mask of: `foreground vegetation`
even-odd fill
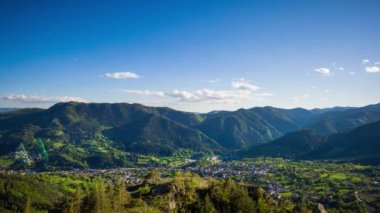
[[[203,178],[196,174],[190,173],[175,173],[171,177],[161,178],[159,173],[152,171],[145,178],[142,184],[130,186],[126,186],[122,179],[113,178],[87,177],[75,175],[50,175],[42,174],[36,175],[4,174],[0,175],[0,212],[7,212],[203,212],[207,213],[214,212],[310,212],[302,202],[294,203],[286,198],[276,200],[259,187],[235,182],[229,178],[225,179]]]
[[[321,212],[325,209],[329,212],[378,212],[380,208],[380,167],[338,162],[316,161],[292,161],[279,158],[258,158],[235,161],[218,162],[202,160],[177,167],[158,167],[153,171],[143,167],[120,169],[98,170],[80,170],[36,173],[28,171],[22,172],[3,171],[0,176],[0,212],[142,212],[312,212]],[[157,161],[169,160],[158,158]]]
[[[329,212],[376,212],[380,210],[380,166],[365,166],[356,164],[341,162],[313,161],[291,161],[278,158],[277,159],[269,158],[261,158],[257,159],[247,159],[243,161],[233,162],[229,162],[232,164],[243,164],[252,165],[258,168],[268,168],[265,175],[257,175],[247,176],[247,181],[264,187],[269,190],[275,189],[281,197],[285,197],[292,198],[292,200],[303,199],[307,201],[308,206],[312,206],[317,203],[321,203],[327,208]],[[238,178],[245,175],[241,174],[235,177]]]

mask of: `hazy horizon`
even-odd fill
[[[217,109],[209,111],[202,112],[200,111],[192,111],[180,110],[179,111],[187,112],[192,113],[210,113],[216,111],[225,111],[232,112],[241,109],[248,109],[256,107],[269,107],[285,109],[293,109],[300,108],[308,110],[328,109],[335,108],[357,108],[366,107],[368,106],[380,104],[380,103],[374,103],[372,104],[363,105],[357,106],[336,106],[317,108],[295,107],[285,108],[274,106],[269,105],[261,106],[244,107],[228,110],[221,109]],[[147,105],[139,103],[118,102],[86,102],[70,101],[68,102],[58,102],[46,107],[0,107],[0,109],[24,109],[33,108],[48,109],[56,104],[63,103],[68,103],[73,102],[77,103],[90,104],[140,104],[149,107],[166,107],[174,109],[173,107],[167,106],[161,106]],[[179,109],[175,109],[176,110],[178,110]]]

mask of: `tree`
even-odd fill
[[[232,208],[235,212],[244,213],[256,212],[256,208],[254,203],[251,197],[249,197],[248,193],[246,188],[242,186],[237,186],[239,187],[235,187],[231,197],[230,199],[232,203]]]
[[[160,179],[161,178],[159,173],[157,171],[153,170],[151,170],[145,177],[145,182],[151,184],[157,183]]]
[[[69,213],[80,213],[81,211],[81,205],[82,201],[81,196],[81,190],[80,185],[77,185],[76,191],[73,199],[70,204],[70,206]]]
[[[206,195],[203,202],[201,202],[200,211],[200,213],[215,213],[217,212],[212,201],[211,200],[208,194],[206,194]]]
[[[113,208],[114,212],[121,212],[125,209],[127,204],[129,203],[131,198],[130,195],[126,189],[126,187],[124,181],[120,180],[115,186],[113,192],[114,190],[113,203]]]
[[[27,195],[24,209],[24,213],[32,213],[31,202],[30,197]]]
[[[102,180],[95,186],[94,193],[94,212],[99,213],[108,212],[112,212],[111,209],[110,200],[106,193],[106,187]]]

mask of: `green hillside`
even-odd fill
[[[303,130],[291,133],[269,143],[254,147],[244,153],[243,156],[253,157],[266,156],[276,157],[278,156],[288,158],[330,160],[348,160],[363,163],[376,164],[380,164],[380,121],[364,125],[344,133],[339,133],[326,136],[317,133],[313,130]]]
[[[201,152],[221,152],[222,148],[214,141],[199,131],[169,119],[157,113],[155,109],[136,104],[88,104],[71,102],[57,104],[46,110],[30,110],[24,113],[18,112],[11,113],[7,116],[0,117],[0,138],[1,152],[3,164],[11,164],[14,159],[15,152],[20,145],[24,146],[29,157],[40,161],[40,152],[37,142],[39,138],[46,148],[49,158],[49,165],[61,167],[108,167],[123,166],[135,161],[135,153],[145,154],[170,155],[180,149],[189,149]]]
[[[119,104],[83,103],[70,102],[57,104],[47,109],[22,109],[12,112],[0,113],[0,166],[4,168],[42,168],[46,166],[64,168],[78,168],[97,167],[104,168],[134,165],[144,159],[153,159],[158,156],[170,156],[182,150],[190,150],[201,155],[230,154],[238,150],[254,148],[246,152],[253,156],[260,155],[296,157],[313,150],[322,144],[324,137],[333,133],[346,131],[364,124],[375,121],[380,119],[380,105],[372,105],[360,108],[339,108],[308,110],[300,108],[292,109],[284,109],[269,107],[256,107],[249,109],[240,109],[236,111],[224,111],[199,114],[179,111],[163,107],[149,107],[138,104],[117,103]],[[282,138],[286,134],[300,130],[308,128],[316,132],[309,131],[292,134]],[[47,153],[48,159],[42,158]],[[156,164],[160,160],[153,160]]]
[[[346,133],[341,133],[330,136],[328,141],[319,148],[304,157],[306,159],[347,159],[363,163],[380,164],[380,121],[368,124],[367,124],[354,129]]]
[[[288,158],[292,158],[299,157],[308,153],[316,149],[320,146],[325,142],[326,138],[320,135],[314,131],[309,129],[307,129],[288,134],[278,139],[263,145],[253,147],[245,153],[248,156],[256,156],[254,157],[262,156],[283,157]]]

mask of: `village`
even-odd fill
[[[317,203],[321,203],[326,206],[333,205],[340,200],[345,203],[360,202],[368,202],[378,198],[378,194],[373,192],[380,192],[379,176],[380,172],[380,168],[372,166],[364,166],[353,164],[342,164],[334,162],[302,161],[296,161],[278,158],[274,158],[238,160],[227,160],[223,161],[217,157],[211,157],[203,160],[185,159],[181,165],[173,166],[141,166],[122,168],[96,169],[78,169],[50,171],[17,170],[0,170],[0,174],[44,175],[68,177],[73,176],[79,176],[91,178],[101,178],[106,181],[123,180],[127,186],[134,186],[144,184],[145,178],[150,171],[156,171],[163,178],[172,177],[175,173],[182,172],[187,172],[197,174],[201,177],[206,178],[220,178],[225,179],[229,177],[242,184],[245,184],[262,187],[273,199],[288,198],[294,201],[304,198]]]

